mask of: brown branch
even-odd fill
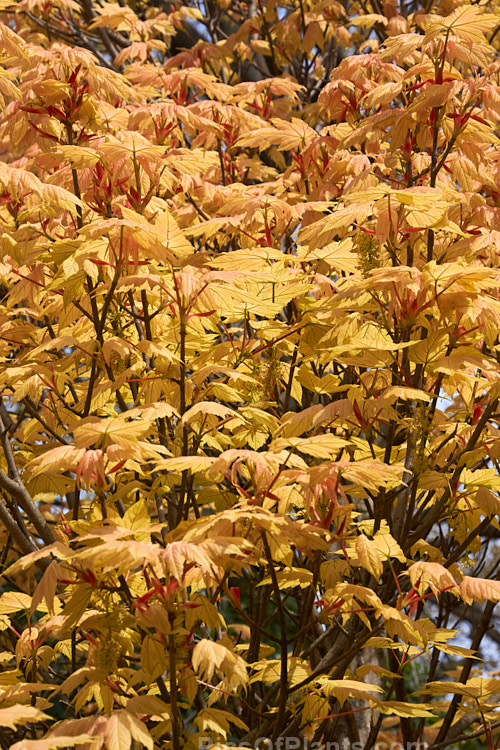
[[[30,537],[27,537],[23,532],[1,500],[0,501],[0,521],[8,532],[23,554],[28,554],[37,550],[38,548]]]
[[[169,613],[169,618],[171,631],[168,635],[169,674],[169,685],[172,726],[172,740],[173,750],[180,750],[180,737],[179,714],[177,703],[177,677],[176,656],[175,635],[173,631],[175,616],[173,613]]]
[[[97,32],[106,50],[111,57],[113,62],[119,51],[114,45],[111,40],[107,29],[100,27]],[[79,0],[82,7],[84,16],[87,22],[91,23],[96,16],[93,6],[92,0]]]
[[[474,637],[470,647],[472,651],[477,652],[484,636],[489,628],[496,602],[488,602],[485,608]],[[447,735],[457,712],[463,696],[456,693],[451,702],[436,739],[438,745],[443,742]],[[475,659],[469,657],[465,661],[458,682],[466,684],[475,662]],[[451,742],[457,742],[456,738]]]
[[[280,683],[278,713],[272,736],[273,742],[279,735],[284,723],[287,705],[288,679],[288,647],[286,623],[285,612],[271,552],[267,538],[266,532],[262,529],[261,534],[262,541],[274,592],[280,627]]]
[[[478,738],[484,734],[485,734],[485,728],[483,727],[470,734],[464,733],[457,736],[451,736],[447,739],[427,746],[426,750],[439,750],[453,744]],[[500,727],[500,720],[498,720],[489,724],[489,729],[495,729]]]
[[[0,470],[0,487],[20,505],[34,526],[40,536],[46,544],[51,544],[56,541],[54,534],[36,505],[22,481],[15,461],[13,452],[8,433],[8,429],[5,425],[0,414],[0,440],[5,457],[8,469],[8,475]],[[12,533],[10,525],[7,529]]]

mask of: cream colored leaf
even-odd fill
[[[459,582],[460,594],[465,604],[470,605],[474,601],[481,603],[486,600],[494,602],[500,601],[500,581],[477,578],[468,576],[464,576],[463,580]]]
[[[349,441],[331,434],[324,434],[306,438],[280,438],[273,441],[269,447],[270,451],[277,453],[284,449],[291,448],[300,453],[304,453],[316,458],[322,458],[332,460],[341,450],[350,445]]]
[[[4,593],[0,597],[0,614],[10,614],[21,611],[28,610],[31,605],[32,597],[25,593],[12,591]]]
[[[99,4],[96,9],[99,15],[95,18],[89,26],[89,30],[102,27],[106,28],[110,28],[116,31],[129,31],[139,20],[133,10],[127,6],[123,6],[118,3],[104,1]]]
[[[156,219],[154,226],[155,232],[159,235],[169,251],[179,258],[184,258],[194,253],[194,248],[185,236],[174,218],[167,208]]]
[[[147,421],[152,421],[158,419],[165,418],[178,417],[179,415],[176,409],[168,403],[163,401],[149,404],[145,404],[137,407],[134,407],[123,413],[129,419],[134,419],[141,418]]]
[[[65,750],[68,748],[84,744],[91,747],[95,741],[95,737],[81,733],[79,737],[67,736],[51,736],[38,740],[33,740],[25,739],[10,746],[10,750],[56,750],[60,749]]]
[[[99,154],[95,151],[87,147],[64,145],[59,145],[58,150],[61,154],[63,161],[69,161],[75,169],[83,169],[93,167],[99,160]]]
[[[498,17],[493,14],[484,13],[482,7],[473,5],[465,5],[457,8],[448,16],[436,22],[434,28],[438,27],[440,23],[444,29],[448,29],[461,39],[471,44],[486,41],[484,35],[486,32],[494,30],[498,24]]]
[[[95,445],[102,447],[115,444],[123,447],[127,447],[145,437],[148,433],[150,428],[149,424],[136,420],[128,422],[122,417],[111,417],[107,418],[97,419],[93,418],[86,421],[75,429],[75,441],[79,447],[86,448]]]
[[[31,602],[30,609],[32,615],[35,610],[40,608],[40,604],[44,600],[50,614],[55,615],[54,600],[59,579],[59,567],[57,561],[53,560],[48,566],[44,572],[37,586]]]
[[[32,706],[21,705],[17,704],[6,708],[0,708],[0,726],[9,728],[15,730],[17,726],[23,726],[29,723],[40,722],[46,720],[50,720],[49,716],[40,710]]]
[[[378,107],[387,104],[400,94],[402,89],[402,82],[389,82],[377,86],[371,91],[363,96],[360,103],[360,107],[367,108]]]
[[[419,400],[427,402],[431,401],[429,394],[422,390],[413,388],[405,387],[391,386],[384,390],[382,394],[384,398],[396,399],[400,399],[405,401],[410,400]]]
[[[349,19],[349,24],[353,26],[364,28],[369,28],[373,27],[377,23],[386,26],[389,20],[384,16],[380,14],[370,13],[364,13],[354,18]]]
[[[216,460],[216,457],[198,456],[177,456],[179,457],[168,458],[158,462],[156,465],[158,469],[162,469],[167,471],[176,472],[189,471],[193,473],[202,472],[206,471]]]
[[[409,567],[408,570],[412,586],[422,595],[429,587],[436,595],[445,590],[450,591],[456,595],[459,593],[459,588],[454,578],[449,570],[439,563],[435,562],[418,561]]]
[[[211,571],[214,563],[207,551],[207,546],[209,550],[209,543],[192,544],[188,542],[178,541],[167,544],[165,549],[161,551],[160,556],[168,568],[169,574],[174,576],[180,583],[183,578],[185,565],[191,563],[195,563],[207,572]]]
[[[130,750],[132,740],[132,736],[127,722],[123,717],[122,713],[115,712],[107,720],[103,734],[105,738],[106,746],[107,750]]]
[[[200,674],[201,678],[207,681],[211,679],[216,669],[219,670],[224,674],[225,678],[233,684],[244,684],[247,680],[246,665],[242,658],[230,650],[222,644],[211,641],[207,639],[203,639],[197,643],[193,650],[192,659],[193,669]]]
[[[45,182],[43,186],[43,191],[44,197],[48,197],[52,203],[52,200],[56,205],[64,210],[72,211],[78,207],[83,207],[83,201],[68,190],[59,186]]]
[[[62,471],[73,470],[85,454],[85,448],[76,448],[70,445],[65,445],[54,448],[40,455],[29,463],[27,470],[29,475],[33,477],[43,474]]]
[[[221,419],[230,419],[235,420],[240,423],[244,423],[245,421],[237,412],[229,407],[223,405],[216,402],[203,401],[196,404],[192,407],[183,415],[182,420],[183,423],[188,424],[192,422],[197,418],[201,418],[205,415],[213,415],[218,417]]]
[[[120,713],[120,720],[128,726],[132,738],[138,743],[140,747],[146,748],[148,750],[153,750],[154,746],[154,742],[152,737],[147,728],[146,724],[127,710]]]
[[[195,671],[199,671],[207,679],[211,679],[215,669],[220,667],[227,656],[227,649],[223,646],[207,639],[203,639],[194,646],[192,657],[192,663]]]

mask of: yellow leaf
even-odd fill
[[[304,245],[299,246],[297,253],[300,258],[304,253],[304,257],[307,261],[314,260],[320,260],[327,264],[332,270],[339,271],[344,271],[348,273],[352,273],[356,270],[358,262],[358,256],[353,247],[353,243],[351,238],[347,238],[343,240],[331,242],[312,249]]]
[[[414,621],[405,613],[393,607],[386,605],[382,605],[378,611],[383,617],[388,635],[393,638],[397,637],[405,643],[424,648],[426,647],[429,639],[426,629],[421,627],[419,621]]]
[[[214,731],[219,734],[221,734],[225,737],[229,731],[229,725],[232,724],[241,729],[248,731],[248,726],[240,719],[232,713],[219,709],[212,708],[208,709],[202,709],[195,720],[201,731]]]
[[[45,182],[43,185],[43,193],[44,197],[48,197],[52,201],[59,207],[64,210],[73,211],[78,207],[83,207],[83,201],[68,190],[59,186]]]
[[[425,687],[415,692],[414,694],[425,693],[429,693],[433,695],[446,695],[453,693],[477,699],[486,698],[500,690],[500,680],[491,678],[491,679],[475,677],[468,680],[465,684],[453,681],[437,681],[428,683]]]
[[[425,717],[435,717],[435,714],[430,711],[431,704],[418,704],[395,701],[381,701],[377,703],[377,710],[384,714],[410,718]]]
[[[249,683],[258,682],[262,682],[269,684],[279,681],[281,673],[281,661],[278,659],[260,659],[262,660],[252,665],[253,674]],[[294,657],[289,657],[288,662],[288,680],[291,685],[295,685],[301,682],[305,679],[310,676],[311,670],[307,661]]]
[[[189,630],[199,621],[204,623],[209,627],[215,629],[221,627],[226,628],[226,624],[222,615],[207,597],[200,593],[195,593],[190,598],[190,603],[197,606],[187,609],[185,615],[186,628]]]
[[[0,708],[0,726],[9,728],[15,730],[17,726],[24,725],[33,722],[40,722],[46,720],[50,720],[49,716],[40,710],[32,706],[28,706],[16,704],[6,708]]]
[[[500,499],[492,492],[483,486],[478,488],[474,498],[477,506],[488,516],[500,515]]]
[[[156,219],[154,226],[154,230],[161,238],[162,242],[164,242],[169,252],[174,254],[178,258],[184,258],[194,253],[194,248],[181,230],[178,224],[168,209],[165,209]]]
[[[54,599],[59,579],[59,567],[57,561],[53,560],[48,566],[44,572],[36,588],[30,607],[31,613],[40,608],[40,603],[44,600],[50,614],[55,614]],[[61,609],[58,606],[58,611]]]
[[[59,542],[54,543],[54,544],[44,547],[26,555],[25,555],[8,568],[5,572],[10,575],[16,575],[20,572],[27,570],[38,561],[48,557],[54,557],[58,559],[63,559],[71,554],[71,550],[63,544]]]
[[[359,563],[361,565],[378,581],[383,571],[383,565],[380,559],[376,541],[370,539],[363,534],[362,534],[357,537],[355,547]]]
[[[167,662],[165,644],[156,637],[148,635],[143,639],[141,650],[141,666],[146,676],[147,682],[152,682],[166,670],[167,666]]]
[[[295,568],[276,572],[276,576],[280,589],[295,588],[293,587],[307,588],[312,585],[313,575],[311,571]],[[273,582],[270,576],[264,578],[257,586],[269,585]]]
[[[500,490],[500,477],[494,467],[489,469],[482,469],[474,471],[468,469],[464,469],[460,477],[460,481],[466,486],[475,486],[482,489],[486,488],[490,490]]]
[[[99,154],[87,147],[64,145],[59,145],[58,150],[61,154],[63,161],[69,161],[75,169],[81,169],[93,167],[99,160]]]
[[[252,48],[256,53],[263,55],[270,55],[270,45],[268,41],[261,39],[253,39],[249,42]]]
[[[2,23],[0,25],[0,45],[3,52],[13,56],[16,60],[27,60],[26,45],[23,39],[10,28],[8,24]],[[11,1],[6,7],[14,6],[17,3]]]
[[[337,680],[321,677],[316,681],[319,683],[321,691],[328,697],[335,697],[339,702],[341,707],[349,697],[365,700],[372,700],[370,693],[380,693],[384,690],[379,686],[349,679],[343,679]]]
[[[148,715],[157,718],[168,718],[170,714],[170,705],[165,703],[158,696],[152,695],[140,695],[130,698],[127,702],[126,707],[128,712],[134,715]]]
[[[354,462],[348,463],[346,467],[342,469],[342,476],[353,483],[371,490],[377,490],[380,486],[394,487],[401,483],[404,469],[399,466],[385,464],[384,462],[376,460],[362,460]]]
[[[375,535],[374,540],[377,546],[379,553],[383,559],[395,558],[402,562],[406,562],[406,558],[401,548],[397,542],[392,536],[388,530],[382,527]]]
[[[244,660],[222,644],[211,641],[207,639],[203,639],[197,643],[193,650],[192,661],[193,669],[200,674],[201,678],[206,681],[210,680],[216,670],[220,670],[231,683],[235,685],[242,685],[246,683],[248,679]]]
[[[426,392],[419,389],[404,387],[392,386],[385,389],[382,393],[383,397],[393,400],[400,399],[405,401],[408,400],[419,400],[427,402],[431,401],[430,397]]]
[[[65,623],[65,628],[70,628],[77,624],[82,616],[85,612],[89,604],[92,594],[92,587],[86,583],[81,583],[80,585],[76,586],[69,600],[66,604],[64,609]]]
[[[155,402],[157,403],[146,404],[136,407],[130,409],[124,413],[127,419],[135,419],[140,418],[147,421],[152,421],[166,417],[169,418],[174,416],[178,417],[179,415],[176,409],[167,402]]]
[[[141,499],[130,506],[121,520],[122,525],[133,530],[139,530],[146,529],[151,525],[151,520],[147,509],[146,502],[142,499]]]

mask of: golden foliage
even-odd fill
[[[0,364],[2,376],[0,487],[1,586],[0,603],[0,725],[12,750],[83,746],[115,750],[196,747],[204,737],[222,744],[297,734],[314,742],[364,735],[372,748],[378,737],[445,744],[451,726],[465,716],[473,740],[483,731],[492,750],[498,680],[470,672],[500,596],[494,559],[500,503],[499,368],[499,10],[495,3],[444,2],[409,9],[406,3],[296,1],[286,4],[219,1],[212,3],[0,0]],[[452,643],[454,612],[474,623],[470,649]],[[431,697],[425,704],[408,694],[417,688]],[[442,678],[459,665],[456,681]]]

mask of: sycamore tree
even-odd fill
[[[498,537],[500,437],[500,147],[500,9],[497,2],[374,0],[209,0],[184,3],[135,0],[0,0],[0,368],[0,544],[0,745],[3,749],[192,750],[208,746],[347,748],[419,747],[498,746],[500,680],[485,660],[496,638],[494,605],[500,600]]]

